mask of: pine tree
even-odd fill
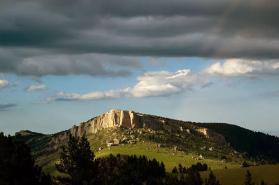
[[[20,142],[14,141],[12,137],[8,136],[4,136],[4,134],[0,132],[0,184],[3,185],[50,185],[51,181],[50,177],[46,175],[42,172],[40,167],[36,166],[33,158],[31,155],[29,147],[25,144]]]
[[[249,170],[247,170],[247,173],[246,173],[244,185],[254,185],[254,183],[252,181],[252,176]]]
[[[174,174],[177,174],[178,172],[176,165],[172,170],[173,175]]]
[[[60,161],[56,166],[58,170],[59,171],[67,174],[70,176],[70,180],[71,184],[76,185],[85,184],[85,185],[93,183],[94,179],[95,166],[94,163],[94,153],[91,151],[89,142],[88,141],[84,136],[80,138],[71,136],[70,134],[69,139],[67,145],[62,147],[62,150],[60,154]]]
[[[217,180],[215,175],[214,175],[212,171],[210,171],[208,178],[207,180],[206,178],[205,185],[220,185],[219,181]]]

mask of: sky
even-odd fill
[[[272,133],[279,133],[279,26],[279,0],[273,0],[171,0],[120,0],[114,1],[104,0],[0,0],[0,130],[8,134],[24,129],[45,133],[53,133],[67,129],[81,122],[113,109],[122,109],[163,116],[187,121],[208,122],[223,122],[230,123],[254,130]]]

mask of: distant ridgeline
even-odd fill
[[[247,153],[248,156],[259,160],[264,159],[274,160],[278,162],[279,160],[279,138],[275,136],[273,136],[259,132],[252,131],[241,127],[236,125],[229,124],[223,123],[195,123],[195,125],[208,128],[224,136],[226,141],[235,149],[240,152]]]
[[[47,135],[26,131],[18,132],[14,138],[26,142],[31,148],[39,163],[44,164],[51,160],[57,158],[58,151],[61,145],[66,143],[69,134],[79,137],[83,135],[87,136],[90,143],[94,150],[101,150],[106,147],[114,145],[120,145],[139,143],[145,144],[145,141],[154,143],[159,147],[164,147],[181,151],[185,153],[189,153],[227,160],[234,161],[232,160],[244,161],[245,157],[254,159],[258,161],[266,160],[271,161],[279,161],[279,138],[261,133],[252,131],[233,125],[221,123],[200,123],[188,122],[151,115],[139,113],[131,111],[117,110],[112,110],[101,115],[75,126],[68,130],[51,135]]]

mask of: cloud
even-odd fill
[[[0,89],[3,88],[7,87],[9,84],[10,83],[6,80],[1,80],[0,78]]]
[[[207,80],[200,76],[194,74],[188,69],[182,69],[184,70],[179,70],[175,72],[162,71],[156,72],[149,72],[145,73],[141,76],[138,77],[138,82],[134,86],[125,88],[123,89],[111,90],[100,92],[101,91],[92,92],[84,94],[59,92],[56,96],[48,98],[49,101],[63,101],[86,100],[113,99],[115,98],[130,97],[138,98],[139,97],[168,96],[174,94],[190,91],[194,86],[198,86],[203,87],[207,82]]]
[[[191,73],[191,70],[187,69],[183,69],[185,70],[179,70],[175,72],[162,71],[158,72],[148,72],[138,78],[138,82],[131,90],[131,94],[135,97],[157,96],[161,96],[168,95],[181,92],[185,90],[190,90],[194,84],[200,81],[197,76]]]
[[[29,92],[42,91],[43,91],[47,89],[47,86],[44,84],[34,84],[30,85],[26,90]]]
[[[130,96],[130,92],[129,89],[121,89],[119,90],[111,90],[102,92],[100,91],[92,92],[84,94],[72,93],[59,92],[56,96],[52,97],[49,98],[48,101],[54,101],[52,100],[59,101],[68,101],[87,100],[95,100],[108,99],[112,99],[117,98],[126,97]]]
[[[235,59],[229,59],[224,62],[225,63],[218,62],[208,67],[205,71],[207,73],[211,75],[232,76],[239,76],[260,74],[265,75],[272,75],[276,74],[279,75],[279,62],[275,61],[263,61],[255,60]]]
[[[122,76],[130,72],[125,69],[120,69],[116,71],[109,71],[107,66],[95,61],[81,62],[76,57],[86,54],[98,55],[98,53],[106,54],[119,61],[119,56],[171,56],[222,58],[244,58],[279,59],[279,27],[278,23],[279,13],[279,2],[275,0],[249,0],[245,1],[235,0],[181,0],[170,1],[166,0],[120,0],[116,1],[104,0],[89,1],[85,0],[76,1],[72,0],[62,0],[58,1],[50,0],[41,1],[35,0],[1,0],[0,5],[0,72],[4,72],[29,75],[49,75],[84,74]],[[100,70],[94,70],[93,65],[99,66]],[[120,64],[119,68],[124,67]],[[90,67],[88,70],[85,66]]]
[[[10,53],[11,54],[2,55],[3,59],[8,62],[0,63],[0,72],[8,72],[23,75],[41,76],[46,75],[56,75],[85,74],[95,76],[109,77],[126,76],[130,75],[132,69],[140,69],[141,65],[137,57],[119,56],[110,55],[102,54],[82,54],[74,55],[76,54],[69,55],[61,54],[49,55],[45,53],[40,55],[40,51],[37,51],[39,56],[29,56],[28,52],[15,51],[14,54]],[[11,55],[10,60],[6,59]],[[3,51],[2,49],[2,53],[6,53]],[[17,53],[19,55],[16,58]],[[26,57],[25,54],[28,54]],[[1,54],[1,48],[0,53]]]
[[[12,108],[18,106],[15,104],[0,104],[0,111],[6,111]]]

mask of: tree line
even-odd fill
[[[66,175],[56,179],[58,183],[65,185],[93,185],[97,184],[112,185],[122,185],[126,184],[133,185],[187,185],[218,185],[220,184],[212,172],[210,174],[207,180],[204,183],[199,172],[207,170],[207,165],[199,163],[188,168],[186,168],[181,165],[173,169],[171,174],[166,173],[165,164],[154,159],[152,161],[145,156],[127,156],[115,155],[117,156],[110,155],[107,157],[94,159],[94,153],[91,151],[89,143],[85,137],[77,138],[70,135],[69,140],[67,145],[62,147],[59,163],[56,166],[58,170]]]
[[[227,142],[236,150],[242,153],[246,153],[247,157],[249,157],[258,161],[262,160],[266,160],[270,161],[279,162],[279,137],[273,136],[259,132],[255,132],[241,127],[240,126],[222,123],[195,123],[195,125],[208,128],[224,136]]]
[[[134,156],[112,155],[102,158],[96,158],[90,147],[88,140],[84,137],[78,138],[70,135],[67,144],[61,148],[60,159],[56,166],[57,170],[64,175],[57,177],[51,177],[45,174],[40,167],[36,165],[34,160],[27,145],[1,133],[0,134],[0,184],[3,185],[127,185],[125,184],[134,185],[221,185],[211,170],[208,177],[203,181],[199,171],[207,171],[209,167],[205,164],[198,163],[188,168],[182,166],[174,167],[171,173],[166,172],[164,163],[160,162],[154,159],[152,161],[145,156]],[[245,185],[253,185],[251,175],[247,173],[246,178]]]

